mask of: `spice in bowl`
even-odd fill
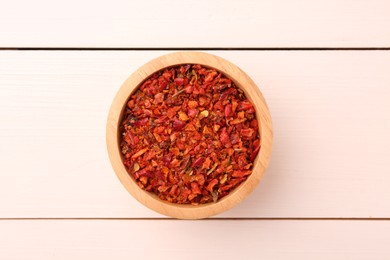
[[[120,145],[124,164],[128,172],[134,179],[140,188],[156,194],[160,199],[173,203],[198,205],[217,201],[227,195],[248,178],[252,171],[252,165],[260,149],[260,136],[254,106],[245,96],[244,92],[235,85],[233,81],[214,69],[207,68],[197,64],[193,65],[187,64],[164,69],[153,74],[142,83],[130,97],[124,110],[120,126]]]

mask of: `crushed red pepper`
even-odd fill
[[[128,101],[121,124],[121,146],[123,157],[123,162],[130,175],[135,179],[139,187],[154,193],[161,199],[174,203],[195,205],[204,203],[215,202],[228,194],[251,174],[253,162],[260,149],[260,136],[254,106],[245,96],[243,92],[229,79],[216,70],[207,68],[197,64],[192,66],[187,64],[166,69],[155,73],[144,82],[131,96]]]

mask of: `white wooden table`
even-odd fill
[[[98,1],[0,0],[0,259],[321,259],[390,259],[390,4],[389,0],[297,1],[268,0],[258,1],[132,1]],[[168,219],[146,208],[133,199],[120,184],[111,168],[105,148],[105,122],[110,104],[121,83],[137,68],[151,59],[171,51],[184,49],[201,50],[226,58],[246,71],[260,87],[269,105],[273,119],[275,134],[274,150],[270,167],[264,179],[252,195],[237,207],[212,219],[197,221],[183,221]]]

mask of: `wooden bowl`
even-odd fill
[[[172,217],[182,219],[200,219],[224,212],[238,204],[252,192],[261,179],[270,159],[271,151],[273,140],[273,132],[270,114],[264,98],[255,83],[240,69],[235,65],[219,57],[209,54],[197,52],[177,52],[156,58],[141,67],[130,76],[122,85],[114,99],[111,107],[109,113],[106,130],[106,140],[109,157],[113,168],[118,178],[128,191],[140,202],[151,209],[162,214]],[[122,161],[120,149],[118,128],[122,118],[122,114],[127,103],[128,99],[135,89],[146,79],[151,75],[160,70],[180,64],[200,64],[206,67],[216,69],[232,80],[237,86],[243,90],[246,96],[254,105],[259,125],[261,144],[261,149],[254,162],[253,167],[253,172],[241,185],[237,187],[226,196],[215,203],[211,203],[198,205],[190,205],[176,204],[161,200],[154,194],[139,188],[134,179],[128,173]]]

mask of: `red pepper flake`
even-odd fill
[[[198,205],[217,201],[228,194],[245,180],[252,172],[253,163],[261,148],[260,135],[254,107],[241,90],[229,79],[214,69],[208,69],[197,64],[192,66],[187,64],[162,70],[149,77],[129,98],[121,123],[121,151],[123,155],[123,162],[128,172],[135,180],[139,187],[155,194],[161,199],[173,203]]]
[[[182,129],[186,124],[186,123],[176,118],[174,118],[173,125],[174,130],[178,131],[182,130]]]
[[[225,116],[226,118],[231,117],[233,113],[232,110],[232,106],[231,104],[227,104],[225,107]]]
[[[193,108],[191,109],[189,109],[188,112],[188,116],[192,118],[196,117],[198,113],[198,110]]]
[[[231,143],[229,135],[228,135],[226,127],[225,126],[222,130],[222,131],[220,135],[220,140],[222,144],[226,147],[231,147]]]
[[[180,120],[184,121],[188,121],[189,119],[189,118],[185,112],[180,111],[178,112],[179,118]]]
[[[197,108],[198,106],[198,102],[193,100],[190,100],[188,103],[188,107],[191,108]]]
[[[206,188],[209,192],[212,192],[214,187],[218,184],[218,180],[217,179],[213,179],[208,185]]]
[[[200,158],[196,158],[193,162],[191,166],[192,167],[196,167],[200,166],[205,162],[205,158],[203,157],[198,157]]]
[[[131,158],[134,159],[135,159],[144,154],[148,149],[149,148],[146,148],[139,150],[137,153],[133,154]]]
[[[164,94],[162,93],[158,93],[154,96],[156,103],[162,103],[164,100]]]
[[[184,79],[182,78],[176,78],[175,80],[174,78],[174,83],[178,86],[182,86],[184,83]]]
[[[240,178],[251,174],[251,171],[250,170],[246,171],[240,170],[236,170],[238,171],[233,171],[232,176],[233,177],[235,177]]]
[[[251,138],[255,131],[253,129],[249,128],[247,129],[242,129],[240,132],[240,133],[242,137]]]
[[[202,193],[199,187],[198,183],[194,182],[192,182],[191,185],[192,193],[195,194],[200,194]]]

